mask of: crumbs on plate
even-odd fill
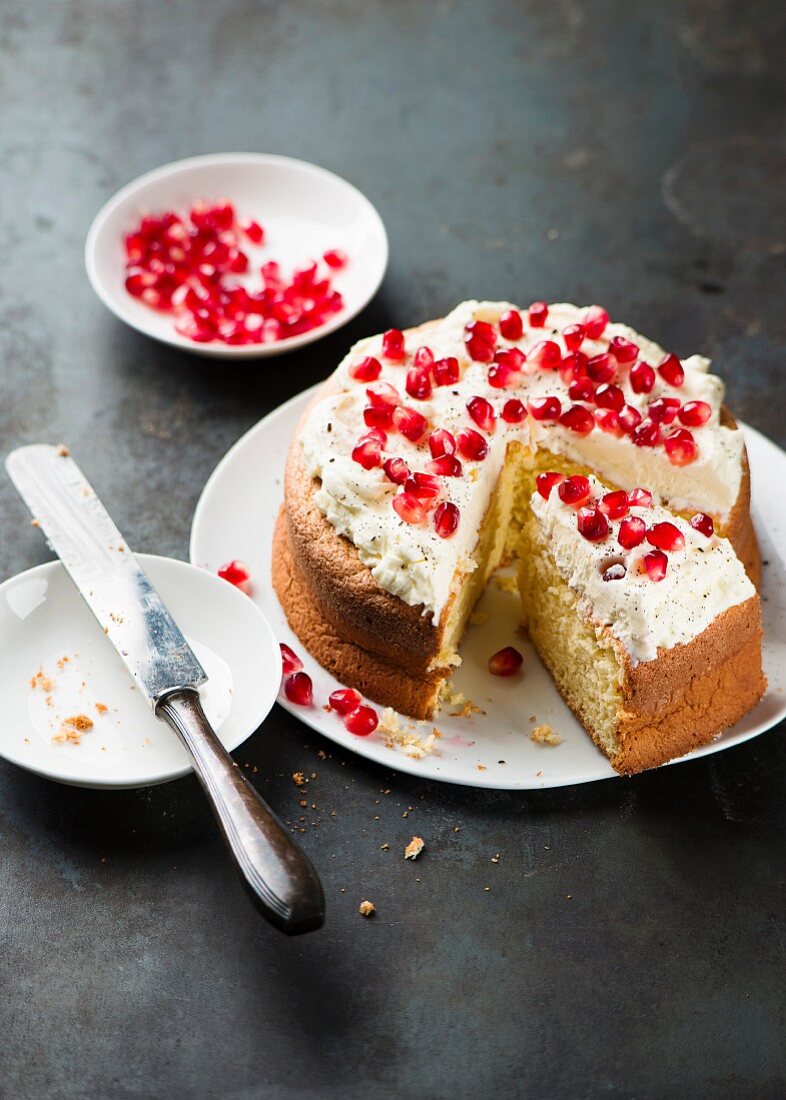
[[[557,734],[553,730],[548,724],[542,724],[533,728],[530,734],[530,738],[532,741],[542,745],[555,746],[561,744],[563,739]]]
[[[52,740],[57,743],[65,743],[80,744],[83,735],[91,730],[94,724],[91,718],[84,714],[78,714],[64,719],[58,732],[53,735]]]

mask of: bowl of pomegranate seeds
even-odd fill
[[[96,294],[115,315],[140,332],[181,349],[216,358],[257,358],[294,350],[336,330],[360,312],[377,292],[387,266],[388,244],[383,222],[369,200],[347,181],[315,165],[285,157],[265,154],[214,154],[175,162],[143,175],[120,190],[99,212],[88,233],[85,256],[88,275]]]

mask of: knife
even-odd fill
[[[320,928],[324,920],[324,898],[321,883],[310,861],[224,749],[204,714],[197,689],[208,679],[186,640],[93,489],[66,448],[39,444],[22,447],[10,453],[5,462],[8,474],[79,591],[151,705],[154,715],[168,724],[183,744],[253,901],[270,923],[290,935]]]

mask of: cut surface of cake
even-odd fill
[[[318,661],[341,680],[378,702],[420,719],[434,715],[471,611],[494,569],[504,560],[519,557],[523,606],[533,641],[568,703],[618,771],[654,766],[712,738],[751,707],[762,693],[758,598],[758,550],[749,512],[749,476],[742,434],[723,406],[723,385],[698,355],[681,361],[627,327],[609,322],[604,310],[559,304],[520,311],[508,303],[464,302],[445,318],[402,334],[394,331],[357,343],[304,415],[288,455],[284,503],[275,532],[273,583],[292,628]],[[618,546],[617,523],[600,511],[608,530],[593,542],[592,524],[577,528],[587,502],[551,504],[537,490],[546,471],[557,480],[591,477],[591,496],[622,493],[631,519],[641,519],[640,501],[651,494],[655,512],[685,538],[685,548],[670,552],[644,542],[645,553]],[[573,525],[571,546],[590,548],[584,557],[626,566],[626,582],[594,580],[603,599],[593,600],[553,552],[566,522]],[[586,668],[570,670],[549,641],[548,623],[559,610],[587,640]],[[664,636],[661,608],[671,606],[674,588],[696,589],[695,570],[703,563],[715,578],[701,617],[689,600],[672,618],[672,632]],[[582,699],[601,696],[610,676],[617,686],[617,717],[593,712]],[[731,702],[708,706],[709,693],[724,691],[731,676],[743,676]],[[651,551],[668,556],[664,578],[641,564]],[[657,710],[654,693],[657,677],[686,681],[659,691],[668,699]],[[545,615],[534,597],[538,578],[555,604]],[[716,533],[705,536],[686,521],[698,512]],[[637,617],[636,642],[619,625]],[[608,610],[610,589],[621,603],[617,618]],[[730,631],[747,643],[720,645]],[[706,660],[701,677],[689,652]]]

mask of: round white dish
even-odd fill
[[[314,707],[302,708],[279,696],[279,702],[308,725],[344,747],[395,770],[437,780],[486,788],[527,789],[563,786],[617,776],[567,707],[531,646],[518,634],[518,598],[492,580],[477,610],[488,613],[487,621],[470,627],[461,648],[462,664],[453,679],[455,688],[485,712],[462,718],[440,713],[435,721],[419,728],[408,718],[400,719],[406,728],[412,724],[422,739],[435,725],[442,735],[433,753],[416,760],[388,746],[379,731],[364,739],[346,732],[338,716],[321,708],[338,683],[309,656],[289,627],[270,583],[271,540],[277,509],[283,495],[283,465],[296,424],[315,389],[300,394],[263,419],[231,448],[208,480],[197,506],[192,527],[190,554],[192,562],[213,570],[232,557],[246,560],[256,581],[253,598],[264,612],[278,638],[294,647],[314,682]],[[786,502],[779,488],[786,479],[786,454],[755,430],[744,427],[752,474],[754,519],[765,563],[763,585],[764,665],[770,688],[761,703],[718,740],[680,759],[687,760],[727,749],[769,729],[786,716]],[[489,675],[486,665],[489,654],[512,643],[524,654],[524,673],[507,680]],[[548,724],[564,740],[556,747],[533,743],[528,734],[538,724]]]
[[[117,192],[96,215],[86,238],[85,259],[88,276],[97,295],[118,318],[144,334],[197,355],[223,359],[249,359],[281,354],[304,346],[342,327],[365,307],[379,288],[388,262],[388,240],[382,220],[371,202],[351,184],[323,168],[287,157],[254,153],[228,153],[200,156],[174,162],[140,176]],[[184,214],[197,199],[216,200],[225,196],[233,202],[241,218],[254,218],[266,229],[264,246],[244,245],[254,270],[267,260],[276,258],[286,272],[305,265],[310,259],[319,259],[327,249],[343,249],[350,258],[345,268],[332,273],[334,285],[343,295],[344,307],[323,325],[311,331],[273,343],[255,345],[201,344],[180,335],[175,329],[173,316],[150,308],[126,292],[124,238],[144,211],[160,212],[169,208]],[[259,282],[258,270],[249,279]]]
[[[172,731],[156,717],[58,560],[21,573],[0,585],[0,648],[5,656],[0,667],[0,694],[3,700],[4,720],[0,727],[0,757],[40,775],[71,785],[95,788],[128,788],[158,784],[186,775],[191,769],[187,754]],[[232,585],[187,563],[142,553],[138,558],[190,643],[210,679],[200,690],[204,709],[226,749],[234,750],[258,728],[274,704],[281,677],[280,650],[273,632],[260,610]],[[62,740],[64,719],[83,714],[94,723],[77,743]]]

